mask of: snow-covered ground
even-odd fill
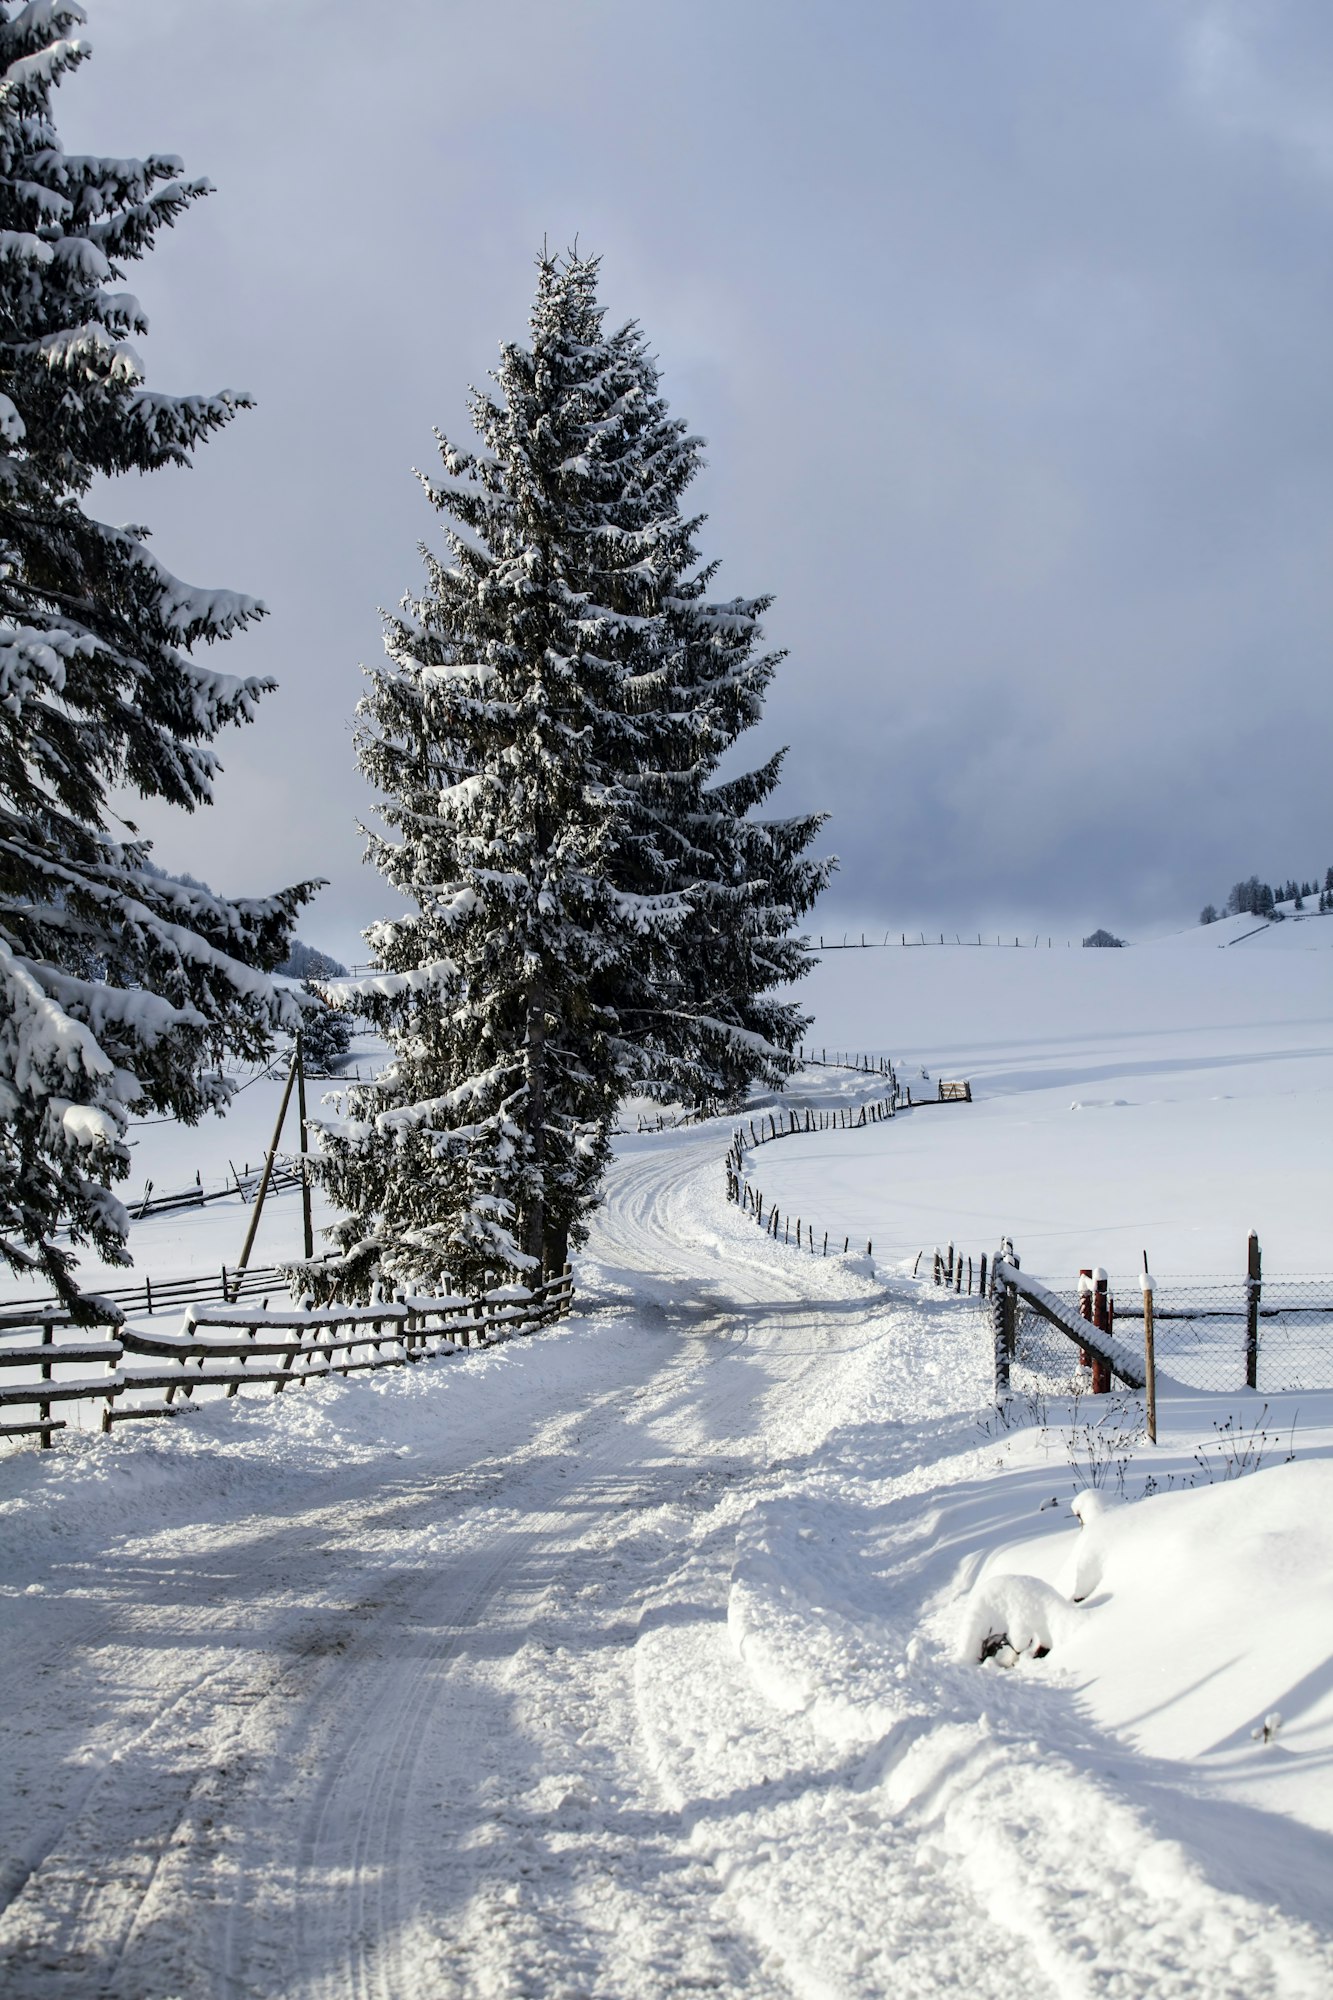
[[[1256,1400],[1168,1393],[1154,1451],[1130,1402],[990,1405],[987,1340],[975,1305],[920,1288],[863,1257],[819,1259],[771,1242],[722,1198],[725,1124],[622,1140],[570,1323],[502,1349],[273,1398],[252,1397],[0,1459],[0,1701],[7,1785],[0,1789],[0,1958],[6,1994],[389,1996],[764,1995],[1321,1996],[1333,1989],[1333,1570],[1333,1396]],[[873,1138],[951,1148],[964,1178],[995,1100],[1017,1135],[1047,1090],[1067,1107],[1006,1170],[1002,1212],[978,1217],[979,1246],[1066,1201],[1065,1221],[1142,1222],[1157,1260],[1204,1206],[1118,1216],[1105,1152],[1071,1152],[1072,1098],[1154,1091],[1209,1149],[1273,1089],[1327,1201],[1327,1166],[1303,1125],[1306,1092],[1329,1088],[1328,973],[1306,981],[1303,955],[1261,960],[1165,948],[1129,953],[839,953],[816,977],[816,1037],[975,1076],[979,1101],[841,1137],[844,1162]],[[1209,1129],[1196,1055],[1231,1112]],[[1288,1260],[1330,1262],[1309,1218]],[[1065,1182],[1022,1182],[1058,1145]],[[765,1170],[784,1171],[794,1140],[763,1150]],[[833,1096],[858,1085],[832,1074],[802,1087]]]
[[[896,1260],[953,1240],[977,1255],[1011,1235],[1026,1267],[1063,1286],[1088,1264],[1131,1273],[1145,1250],[1160,1273],[1244,1273],[1248,1230],[1257,1229],[1271,1274],[1326,1271],[1333,1267],[1333,952],[1291,949],[1284,940],[1308,934],[1333,946],[1333,917],[1271,926],[1234,948],[1202,948],[1200,941],[1253,928],[1253,919],[1230,919],[1137,949],[1051,951],[944,948],[830,953],[809,982],[815,1040],[892,1056],[918,1095],[942,1076],[972,1079],[975,1103],[934,1109],[859,1132],[788,1139],[755,1155],[753,1173],[770,1203]]]

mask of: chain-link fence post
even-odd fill
[[[1248,1239],[1248,1265],[1246,1321],[1246,1385],[1251,1389],[1257,1389],[1257,1376],[1259,1325],[1259,1311],[1262,1283],[1262,1268],[1260,1244],[1256,1231],[1250,1231]]]

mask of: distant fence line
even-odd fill
[[[151,1315],[197,1301],[218,1300],[232,1304],[243,1298],[285,1290],[290,1282],[286,1265],[254,1266],[243,1269],[222,1265],[218,1274],[202,1273],[156,1280],[147,1275],[135,1284],[100,1288],[91,1298],[109,1303],[121,1317],[141,1312]],[[0,1302],[0,1331],[6,1320],[20,1316],[22,1324],[35,1324],[49,1311],[60,1312],[63,1308],[58,1295],[46,1294],[35,1297]]]
[[[232,1165],[228,1180],[206,1186],[197,1172],[194,1187],[156,1195],[152,1180],[146,1182],[143,1194],[138,1201],[126,1204],[133,1221],[153,1214],[197,1207],[239,1194],[243,1203],[248,1203],[257,1191],[262,1177],[262,1169],[251,1170],[247,1161],[239,1173]],[[270,1175],[269,1191],[301,1184],[302,1170],[298,1158],[279,1156]]]
[[[890,931],[880,941],[861,932],[859,939],[844,932],[842,939],[819,937],[817,948],[822,951],[897,948],[915,949],[940,947],[1024,949],[1054,948],[1054,940],[1050,935],[1043,940],[1038,933],[1029,945],[1023,936],[1015,934],[1011,945],[1007,935],[996,934],[993,944],[990,938],[981,934],[964,939],[957,932],[951,941],[945,933],[927,935],[920,930],[909,937],[904,930],[895,943]],[[1081,948],[1087,941],[1067,939],[1060,941],[1069,949],[1077,943]]]
[[[872,1076],[887,1079],[892,1089],[897,1090],[897,1080],[893,1065],[888,1058],[835,1051],[831,1058],[824,1048],[816,1055],[812,1049],[801,1047],[796,1052],[796,1060],[802,1067],[837,1069],[863,1076]],[[638,1114],[635,1132],[639,1135],[681,1129],[709,1121],[718,1114],[711,1111],[701,1110],[675,1113],[660,1112],[656,1117]]]
[[[858,1129],[893,1118],[905,1110],[920,1109],[933,1103],[972,1102],[969,1080],[939,1080],[935,1097],[913,1097],[911,1086],[900,1087],[891,1066],[876,1068],[881,1059],[862,1058],[835,1065],[867,1074],[888,1074],[894,1087],[886,1097],[826,1111],[809,1107],[803,1113],[790,1109],[768,1112],[735,1127],[725,1161],[727,1201],[740,1206],[773,1239],[791,1243],[792,1215],[783,1216],[776,1201],[766,1212],[764,1190],[751,1182],[746,1172],[745,1152],[782,1138],[826,1131]],[[829,1253],[830,1231],[799,1215],[795,1219],[795,1246],[826,1257]],[[843,1255],[850,1249],[850,1232],[844,1231]],[[873,1239],[867,1241],[866,1256],[873,1255]],[[838,1230],[832,1232],[835,1254]]]
[[[371,1369],[409,1365],[532,1332],[565,1317],[573,1307],[574,1283],[568,1264],[562,1275],[534,1288],[506,1284],[474,1295],[407,1296],[363,1306],[269,1311],[220,1303],[190,1308],[178,1334],[148,1333],[127,1324],[111,1324],[99,1333],[73,1326],[69,1313],[53,1309],[36,1318],[0,1317],[0,1412],[20,1411],[18,1418],[0,1420],[0,1436],[37,1436],[45,1449],[54,1432],[69,1427],[69,1416],[52,1416],[52,1407],[100,1407],[100,1429],[105,1433],[119,1422],[171,1415],[190,1403],[198,1390],[221,1389],[229,1399],[243,1387],[269,1384],[276,1395],[292,1385]],[[101,1374],[68,1376],[65,1369],[99,1367]]]
[[[1258,1237],[1250,1235],[1244,1278],[1198,1277],[1111,1281],[1100,1267],[1085,1267],[1067,1294],[1025,1273],[1008,1238],[994,1256],[965,1254],[952,1244],[932,1252],[932,1286],[986,1301],[994,1355],[996,1398],[1002,1402],[1014,1390],[1104,1393],[1116,1382],[1145,1391],[1156,1372],[1187,1389],[1229,1394],[1241,1388],[1272,1393],[1333,1388],[1333,1277],[1264,1277]],[[927,1104],[972,1101],[969,1080],[940,1080],[934,1098],[914,1098],[895,1084],[891,1095],[853,1107],[773,1111],[736,1126],[725,1160],[726,1192],[772,1238],[825,1257],[841,1232],[843,1254],[851,1248],[850,1234],[782,1211],[747,1174],[746,1152],[782,1138],[831,1130],[861,1129]],[[1136,1328],[1133,1341],[1116,1334],[1117,1320]],[[875,1073],[869,1058],[838,1065]],[[919,1274],[925,1251],[918,1253],[913,1275]]]

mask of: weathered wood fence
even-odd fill
[[[793,1215],[783,1216],[776,1202],[766,1209],[764,1190],[750,1181],[746,1171],[746,1152],[779,1139],[831,1130],[858,1130],[933,1103],[971,1102],[971,1086],[967,1080],[939,1080],[935,1097],[913,1099],[911,1087],[901,1088],[891,1066],[865,1056],[821,1066],[855,1069],[859,1074],[887,1075],[893,1084],[889,1095],[853,1106],[842,1106],[827,1110],[808,1107],[802,1112],[789,1108],[764,1113],[736,1127],[725,1160],[727,1199],[747,1212],[768,1235],[791,1244]],[[827,1257],[831,1233],[799,1215],[795,1217],[795,1246]],[[850,1249],[850,1232],[844,1232],[843,1255]],[[867,1240],[866,1256],[873,1255],[873,1240]],[[835,1255],[837,1230],[832,1233]]]
[[[252,1266],[243,1270],[224,1265],[215,1273],[196,1273],[164,1279],[147,1275],[135,1284],[101,1288],[96,1295],[125,1317],[142,1312],[150,1316],[197,1301],[220,1299],[229,1303],[286,1290],[289,1280],[286,1266]],[[23,1325],[38,1325],[49,1310],[59,1315],[62,1301],[50,1294],[0,1303],[0,1321],[6,1316]]]
[[[120,1422],[169,1415],[190,1403],[198,1390],[220,1389],[231,1398],[243,1387],[270,1384],[274,1394],[309,1381],[376,1368],[409,1365],[510,1339],[552,1324],[570,1313],[575,1291],[569,1266],[559,1276],[538,1287],[497,1286],[475,1296],[405,1297],[358,1307],[270,1310],[220,1302],[190,1306],[179,1333],[150,1332],[123,1322],[109,1322],[101,1333],[74,1326],[67,1312],[50,1310],[39,1318],[0,1316],[0,1436],[37,1435],[44,1448],[70,1418],[52,1414],[53,1405],[98,1406],[104,1433]]]

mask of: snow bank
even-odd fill
[[[1333,1795],[1325,1775],[1333,1750],[1333,1461],[1323,1458],[1278,1464],[1240,1478],[1157,1494],[1133,1505],[1104,1506],[1097,1495],[1083,1495],[1081,1533],[1005,1550],[973,1592],[968,1637],[985,1621],[980,1607],[1034,1587],[1059,1606],[1064,1623],[1051,1637],[1051,1660],[1077,1688],[1089,1714],[1152,1756],[1190,1762],[1209,1784],[1333,1834]],[[1281,1719],[1264,1744],[1263,1720],[1274,1713]]]

